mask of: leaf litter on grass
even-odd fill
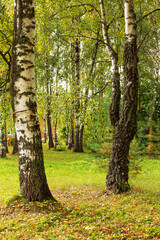
[[[156,240],[160,239],[160,230],[159,226],[160,218],[160,209],[159,196],[156,192],[155,194],[139,188],[134,187],[130,193],[115,195],[105,190],[105,184],[101,183],[102,178],[94,178],[99,174],[104,174],[98,164],[96,173],[95,171],[96,167],[94,159],[84,154],[74,154],[69,152],[57,153],[53,154],[58,157],[58,163],[56,163],[55,156],[52,162],[52,153],[50,150],[46,166],[50,175],[49,176],[53,196],[58,200],[59,204],[51,201],[37,202],[28,202],[20,196],[16,197],[9,201],[7,207],[4,206],[0,208],[0,239],[5,240],[9,239],[38,240],[59,240],[66,239],[64,240],[78,239],[82,240],[93,239],[106,239],[125,240],[152,239]],[[52,167],[56,171],[57,177],[61,175],[64,176],[64,182],[62,186],[58,181],[55,188],[54,183]],[[93,180],[90,185],[86,184],[86,172],[90,169],[94,170],[89,172]],[[72,176],[76,172],[81,174],[77,176],[82,178],[78,185],[76,181],[76,177]],[[65,187],[66,177],[71,179]],[[69,163],[71,158],[73,164]],[[65,156],[67,160],[65,165]],[[61,156],[63,160],[60,162]],[[80,168],[77,167],[80,163]],[[154,179],[149,180],[154,182]]]
[[[12,202],[1,216],[0,235],[2,239],[66,239],[128,239],[153,239],[157,240],[160,239],[159,223],[160,215],[160,207],[158,203],[158,199],[154,196],[149,202],[149,196],[145,195],[139,191],[134,190],[130,193],[122,195],[112,195],[114,194],[102,190],[98,191],[98,188],[94,187],[72,188],[68,189],[54,191],[54,194],[61,203],[55,207],[55,203],[49,201],[41,202],[42,203],[36,202],[30,203],[23,199],[18,199]]]

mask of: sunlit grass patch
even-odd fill
[[[142,189],[146,191],[154,194],[155,193],[160,194],[160,158],[152,158],[144,157],[146,158],[141,158],[139,161],[139,165],[140,169],[141,169],[139,173],[134,175],[134,174],[131,173],[130,184],[134,186],[135,187]]]

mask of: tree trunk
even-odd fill
[[[73,121],[73,117],[72,115],[70,122],[69,134],[68,141],[68,149],[71,149],[74,145],[74,132]]]
[[[53,140],[52,133],[51,119],[50,115],[50,111],[48,108],[47,113],[47,123],[48,137],[48,141],[49,149],[54,148]]]
[[[53,139],[52,133],[51,118],[51,109],[50,111],[51,106],[50,97],[49,82],[49,72],[48,59],[46,59],[46,82],[47,98],[47,123],[48,137],[48,141],[49,149],[54,148]]]
[[[107,177],[107,187],[111,190],[116,193],[124,192],[128,191],[130,187],[128,181],[128,177],[129,167],[128,169],[129,161],[128,159],[130,144],[136,132],[137,128],[137,110],[138,88],[138,82],[137,55],[136,32],[136,16],[134,10],[133,0],[125,0],[125,25],[126,39],[124,49],[124,78],[125,76],[124,92],[122,110],[119,121],[116,123],[114,136],[113,139],[113,144],[111,158],[109,165],[109,169]]]
[[[45,113],[44,116],[44,120],[43,118],[44,124],[44,143],[48,142],[47,141],[47,135],[46,126],[46,122]]]
[[[54,138],[53,136],[54,144],[54,145],[55,150],[57,145],[58,145],[57,132],[57,119],[54,125]]]
[[[67,132],[66,137],[66,146],[68,146],[68,142],[69,136]]]
[[[74,111],[73,111],[75,103],[75,96],[74,98],[75,90],[74,92],[75,88],[75,43],[73,38],[73,42],[71,44],[71,72],[72,76],[71,87],[71,96],[72,94],[71,106],[70,123],[69,132],[68,145],[68,149],[70,149],[74,147]]]
[[[1,125],[2,123],[1,128],[1,143],[0,154],[0,158],[5,158],[6,156],[6,147],[5,134],[5,130],[4,125],[2,122]]]
[[[15,132],[15,136],[13,149],[12,154],[15,155],[13,154],[18,154],[18,145],[17,134]]]
[[[40,129],[37,113],[37,107],[35,97],[34,74],[34,50],[35,28],[34,4],[33,0],[28,1],[24,0],[15,0],[14,31],[13,43],[12,74],[11,91],[14,120],[18,140],[19,158],[19,169],[20,191],[24,197],[31,201],[53,198],[48,187],[44,166],[42,145]]]
[[[79,124],[80,106],[80,98],[79,100],[80,94],[80,42],[78,38],[76,39],[75,48],[75,65],[76,69],[75,82],[75,114],[75,130],[74,147],[74,152],[80,152],[79,139],[80,123]]]
[[[80,126],[79,135],[79,146],[80,152],[84,152],[83,147],[83,135],[84,129],[84,125],[81,124]]]
[[[79,124],[77,123],[76,122],[75,129],[74,143],[74,152],[80,152],[79,136],[80,128]]]
[[[4,130],[5,144],[6,149],[6,153],[9,153],[7,142],[7,130],[6,119],[5,117]]]
[[[59,70],[59,52],[60,48],[59,35],[59,29],[57,35],[58,35],[57,44],[57,57],[56,55],[57,60],[56,58],[57,66],[55,80],[55,90],[56,98],[58,98],[58,86]],[[55,118],[54,131],[54,148],[56,149],[57,144],[58,145],[57,130],[57,119],[58,107],[56,107],[56,114]]]

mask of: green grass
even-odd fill
[[[160,239],[160,230],[159,226],[160,218],[160,203],[159,199],[160,195],[160,160],[148,158],[131,159],[131,166],[130,179],[131,191],[126,194],[115,195],[105,190],[105,180],[107,171],[108,159],[97,159],[95,155],[90,153],[74,153],[71,151],[58,151],[48,150],[46,145],[44,145],[44,154],[46,173],[49,185],[53,195],[58,200],[59,204],[50,201],[30,203],[18,195],[19,191],[18,172],[18,158],[9,154],[6,159],[0,159],[0,239],[8,239],[43,240],[82,239],[113,239],[117,240],[134,239],[136,240],[141,239]]]

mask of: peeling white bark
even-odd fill
[[[19,143],[19,147],[20,151],[19,152],[20,156],[27,156],[30,160],[34,160],[34,155],[33,157],[30,151],[31,150],[25,150],[22,142],[20,141],[19,141],[22,136],[24,139],[24,132],[25,134],[26,141],[27,141],[33,144],[33,131],[29,131],[34,125],[35,124],[33,120],[31,120],[31,114],[33,114],[33,109],[30,109],[27,104],[28,100],[35,102],[34,76],[34,48],[33,50],[34,42],[34,38],[35,32],[34,28],[30,28],[30,31],[27,31],[27,27],[33,26],[32,25],[32,23],[34,19],[23,18],[22,25],[22,34],[26,36],[29,40],[32,45],[31,45],[27,43],[23,44],[23,47],[32,52],[25,54],[23,54],[22,45],[20,44],[17,45],[17,64],[24,70],[20,72],[20,75],[15,84],[15,89],[18,93],[15,98],[15,109],[16,115],[15,119],[16,119],[15,123],[17,134],[17,140],[18,138]],[[28,94],[24,95],[25,91],[27,93],[31,92],[29,96]]]
[[[117,62],[114,55],[115,55],[113,49],[111,47],[110,43],[110,39],[108,35],[107,24],[105,13],[104,4],[103,0],[99,0],[99,2],[101,13],[102,29],[103,36],[106,47],[106,48],[111,59],[112,65],[112,72],[118,71],[117,70],[117,66],[116,68]]]
[[[14,36],[13,42],[12,67],[11,96],[12,96],[12,106],[14,113],[14,119],[18,142],[19,156],[19,172],[20,188],[22,195],[30,200],[47,199],[52,197],[47,184],[44,167],[42,145],[40,129],[37,112],[36,99],[35,100],[34,67],[34,49],[35,33],[34,0],[27,1],[25,0],[15,0],[16,4],[15,3]]]
[[[125,8],[125,12],[124,10],[125,16],[125,32],[128,42],[132,41],[135,37],[136,33],[136,20],[134,14],[135,16],[134,9],[134,4],[133,0],[125,0],[124,6]]]

